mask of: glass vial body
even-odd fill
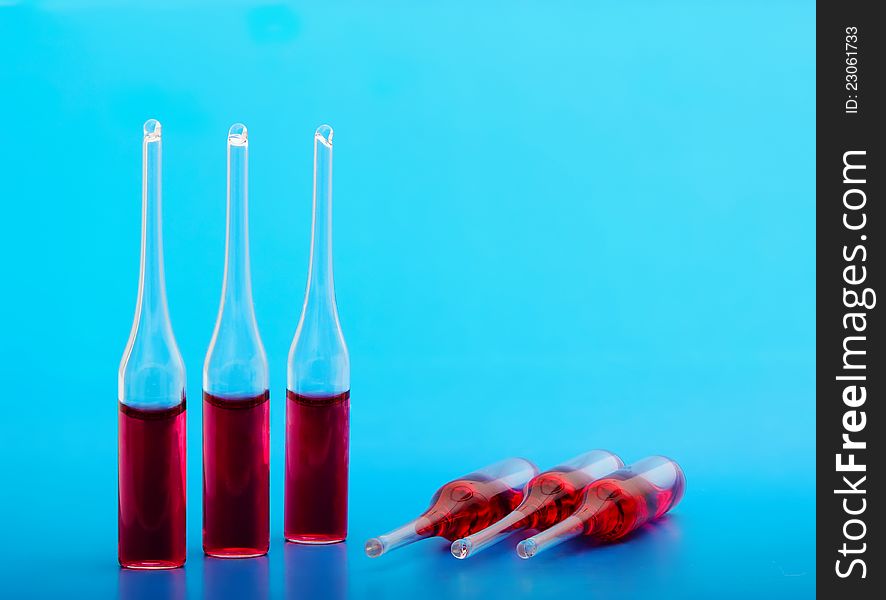
[[[289,352],[287,372],[286,447],[284,534],[287,541],[311,544],[343,542],[347,535],[350,387],[349,356],[337,313],[333,277],[332,242],[332,129],[324,124],[314,134],[314,173],[312,239],[307,287],[300,320]]]
[[[206,554],[218,557],[251,557],[267,554],[269,543],[269,419],[268,364],[255,317],[251,285],[248,234],[248,135],[245,125],[235,124],[229,129],[227,147],[228,174],[227,187],[227,222],[225,268],[219,314],[204,362],[203,379],[203,547]]]
[[[161,206],[161,124],[154,119],[144,124],[141,249],[139,288],[134,322],[118,373],[118,559],[122,567],[141,569],[159,569],[180,567],[184,564],[186,552],[186,477],[185,368],[172,331],[166,298],[162,243]]]

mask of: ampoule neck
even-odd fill
[[[319,203],[315,208],[311,250],[310,271],[306,293],[306,300],[328,303],[331,307],[335,305],[335,297],[333,267],[331,219],[331,202]]]
[[[587,524],[574,514],[553,526],[535,535],[520,542],[517,546],[517,553],[521,558],[526,559],[533,557],[540,551],[551,548],[586,532]]]
[[[161,139],[159,122],[151,119],[144,125],[143,155],[142,218],[139,285],[135,317],[129,339],[118,372],[118,397],[122,404],[153,409],[170,407],[183,403],[185,386],[185,368],[173,334],[166,296],[162,240],[161,171]]]
[[[289,353],[287,373],[287,382],[290,390],[299,393],[339,394],[350,389],[349,357],[338,315],[334,290],[332,260],[332,130],[327,126],[321,126],[314,135],[314,183],[312,209],[312,228],[310,258],[307,283],[301,315]]]
[[[451,545],[450,549],[453,556],[459,559],[464,559],[488,547],[500,542],[510,535],[514,530],[519,529],[521,524],[529,514],[521,506],[516,509],[498,521],[479,531],[460,539],[455,540]]]
[[[143,142],[142,237],[141,241],[140,274],[137,317],[140,325],[150,329],[166,329],[169,325],[169,313],[166,293],[162,230],[162,175],[161,171],[162,149],[160,137],[146,135]]]
[[[332,135],[330,129],[328,134],[321,134],[322,126],[315,135],[314,152],[314,178],[312,224],[312,238],[308,285],[306,300],[324,302],[334,309],[335,303],[333,268],[332,225]]]
[[[368,557],[375,558],[393,550],[431,536],[433,531],[428,525],[428,521],[426,517],[422,516],[392,531],[369,540],[365,543],[364,550]]]
[[[227,150],[228,177],[227,182],[226,231],[225,265],[221,301],[217,320],[204,365],[204,391],[224,397],[239,396],[252,396],[265,393],[268,386],[268,369],[266,356],[259,333],[253,302],[249,253],[248,216],[248,143],[246,127],[236,123],[229,131]]]
[[[255,320],[251,281],[251,271],[249,254],[248,199],[248,144],[246,138],[245,126],[235,140],[233,135],[229,136],[228,151],[228,181],[226,219],[226,248],[222,303],[221,310],[237,318]]]

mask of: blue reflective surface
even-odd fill
[[[814,5],[810,2],[531,3],[211,3],[152,2],[150,8],[121,7],[111,2],[0,2],[0,254],[0,335],[7,413],[0,421],[5,521],[0,570],[8,597],[333,598],[549,598],[576,591],[591,597],[806,597],[814,593]],[[151,116],[163,122],[165,251],[170,310],[189,376],[189,559],[184,571],[128,574],[116,566],[116,371],[131,324],[137,284],[142,122]],[[545,468],[593,447],[611,448],[628,462],[658,452],[680,461],[689,482],[684,500],[669,517],[619,544],[598,547],[579,539],[525,562],[512,553],[516,538],[464,562],[450,558],[445,541],[429,540],[372,561],[362,556],[362,541],[415,517],[442,482],[509,455],[526,455]],[[218,307],[224,252],[225,132],[236,120],[248,124],[251,143],[251,245],[256,309],[271,368],[273,542],[267,558],[239,563],[207,559],[200,552],[200,370]],[[309,246],[312,133],[322,121],[335,126],[335,259],[339,309],[352,360],[351,533],[347,544],[327,548],[284,547],[281,540],[285,363],[303,297]]]

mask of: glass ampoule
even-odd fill
[[[515,531],[525,529],[543,529],[551,526],[573,513],[581,498],[582,492],[588,484],[622,467],[624,463],[618,456],[605,450],[591,450],[532,478],[525,487],[522,501],[513,511],[485,528],[463,538],[457,539],[451,544],[451,552],[456,558],[463,559],[499,542]]]
[[[269,543],[269,417],[268,364],[256,321],[251,285],[248,231],[248,135],[245,125],[235,124],[229,130],[227,141],[227,221],[225,267],[220,306],[216,324],[205,359],[203,374],[203,547],[206,554],[218,557],[249,557],[267,554]]]
[[[146,122],[143,129],[142,216],[139,287],[134,321],[118,374],[118,560],[123,567],[139,569],[163,569],[183,566],[186,556],[186,469],[185,368],[171,328],[166,295],[162,243],[161,204],[161,124],[153,119]]]
[[[314,167],[312,237],[307,286],[301,315],[289,353],[287,373],[286,448],[284,535],[287,541],[312,544],[343,542],[347,534],[350,389],[350,370],[349,355],[339,321],[333,280],[332,237],[332,179],[333,129],[324,124],[316,130],[314,137]]]
[[[368,540],[365,544],[364,551],[370,557],[375,558],[389,551],[426,538],[437,536],[452,541],[480,530],[499,520],[512,511],[522,500],[525,485],[538,473],[537,467],[530,461],[520,458],[511,458],[493,464],[444,484],[432,497],[428,509],[416,519],[388,533]]]
[[[602,541],[613,541],[621,538],[649,521],[659,518],[678,504],[683,496],[685,488],[685,477],[682,470],[676,462],[661,456],[651,456],[618,470],[586,487],[580,504],[573,514],[546,530],[522,541],[517,546],[517,553],[522,559],[531,558],[538,553],[579,535],[591,536]]]

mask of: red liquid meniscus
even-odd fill
[[[182,403],[172,408],[156,410],[141,410],[119,403],[118,494],[118,557],[121,565],[128,568],[157,569],[180,567],[184,564],[186,556],[186,480],[185,403],[183,398]]]
[[[349,391],[333,395],[304,395],[287,391],[286,431],[286,465],[284,535],[288,541],[319,544],[343,541],[347,535],[348,474],[349,450]]]
[[[681,477],[673,488],[667,489],[660,488],[644,478],[636,476],[623,478],[617,473],[612,476],[595,482],[586,489],[583,501],[573,516],[584,523],[584,535],[593,535],[599,539],[611,541],[619,539],[651,520],[659,518],[679,502],[683,494],[684,483]]]
[[[220,557],[246,557],[263,555],[269,550],[269,395],[266,391],[256,396],[243,398],[224,398],[204,392],[203,415],[203,546],[205,554]]]
[[[594,479],[581,469],[569,472],[559,471],[551,471],[539,474],[528,483],[524,492],[524,498],[518,509],[527,516],[507,529],[509,531],[531,528],[544,529],[553,525],[573,513],[581,501],[583,488]]]
[[[418,535],[424,537],[439,536],[451,541],[464,537],[483,529],[504,517],[520,504],[522,492],[509,487],[500,480],[481,481],[473,480],[456,480],[446,484],[438,490],[432,498],[430,507],[416,521],[415,530]]]

